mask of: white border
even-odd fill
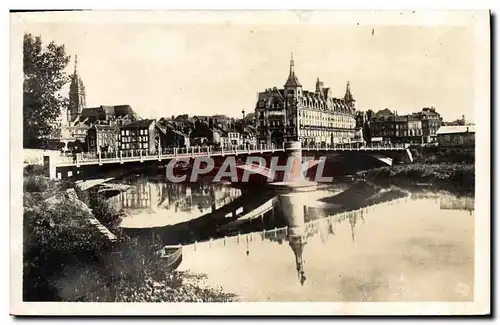
[[[487,12],[476,13],[472,20],[477,28],[476,38],[475,101],[477,127],[476,188],[482,195],[476,195],[476,237],[475,303],[247,303],[225,304],[100,304],[18,303],[20,290],[15,290],[15,278],[11,279],[11,313],[88,315],[95,314],[146,315],[156,314],[205,315],[256,315],[260,314],[297,315],[342,314],[400,315],[415,314],[481,314],[489,311],[489,214],[489,182],[490,174],[489,158],[490,130],[489,73],[489,20]],[[420,11],[415,14],[402,16],[397,12],[367,12],[333,12],[333,18],[324,12],[316,13],[310,21],[314,23],[350,23],[354,21],[366,23],[403,24],[441,24],[445,21],[449,24],[457,24],[470,19],[471,12],[455,12],[437,11],[423,15]],[[11,206],[12,212],[18,211],[22,203],[19,196],[21,183],[18,178],[21,170],[18,147],[22,143],[16,138],[19,133],[20,91],[22,85],[19,81],[21,74],[14,63],[16,57],[19,57],[19,46],[12,33],[11,72],[11,169],[11,183],[12,189]],[[19,213],[11,213],[11,253],[20,254],[20,220]],[[110,19],[129,19],[135,21],[162,19],[167,15],[179,17],[176,13],[151,13],[136,15],[130,12],[123,12],[115,15]],[[260,19],[271,19],[276,23],[285,23],[290,19],[297,19],[296,13],[284,12],[277,15],[265,11]],[[205,16],[198,13],[193,14],[184,12],[184,19],[195,21],[202,19],[213,20],[213,15]],[[256,22],[248,13],[236,13],[238,22]],[[229,17],[234,19],[234,12],[219,12],[215,20]],[[12,263],[11,271],[14,276],[19,274],[20,263]],[[98,13],[93,19],[109,19]]]

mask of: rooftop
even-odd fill
[[[138,129],[149,128],[151,124],[155,122],[155,120],[153,119],[143,119],[145,120],[140,120],[132,122],[122,127],[122,129]]]
[[[473,133],[475,133],[475,125],[465,125],[461,126],[442,126],[438,129],[437,134],[447,134],[464,133],[468,132]]]

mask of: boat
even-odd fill
[[[159,256],[162,261],[163,266],[165,271],[169,272],[175,270],[181,264],[182,260],[182,245],[169,245],[165,246],[158,252],[160,256]]]

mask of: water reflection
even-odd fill
[[[461,197],[449,196],[445,196],[440,198],[440,208],[442,209],[461,210],[473,211],[474,210],[475,202],[474,198],[470,197]]]
[[[383,188],[364,182],[354,184],[325,186],[313,192],[279,194],[261,187],[258,191],[207,182],[199,184],[170,184],[138,178],[125,198],[116,199],[133,216],[140,216],[135,226],[127,229],[129,234],[143,240],[155,239],[164,244],[184,244],[185,258],[180,268],[206,273],[217,283],[238,294],[246,301],[361,301],[440,300],[460,301],[472,299],[473,285],[473,219],[469,217],[474,208],[474,197],[457,197],[440,193],[412,193],[396,188]],[[293,289],[293,283],[298,284],[303,290]],[[151,217],[163,222],[152,222]],[[460,283],[460,290],[456,289],[456,283]],[[471,212],[463,215],[462,209]],[[151,211],[143,215],[142,210]]]
[[[146,177],[141,177],[126,181],[131,185],[129,189],[110,199],[118,209],[123,209],[126,214],[121,227],[128,228],[136,228],[155,227],[169,225],[190,220],[215,211],[228,204],[242,195],[240,190],[229,186],[204,180],[198,183],[183,183],[177,184],[155,179],[150,179]]]
[[[441,210],[439,200],[402,198],[305,222],[306,214],[290,221],[290,227],[271,229],[261,233],[250,233],[239,239],[239,243],[246,239],[244,251],[234,236],[204,244],[198,242],[195,249],[186,251],[186,261],[181,267],[206,273],[214,281],[239,294],[244,301],[469,301],[473,298],[474,242],[473,219],[459,210]],[[302,290],[293,286],[298,283]],[[245,279],[244,285],[239,279]],[[290,251],[295,255],[291,258]]]

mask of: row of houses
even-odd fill
[[[384,141],[395,143],[429,143],[436,142],[437,138],[437,132],[442,124],[442,119],[439,113],[433,107],[429,108],[424,108],[419,112],[409,114],[401,115],[394,111],[387,109],[381,110],[375,113],[371,111],[357,113],[357,126],[363,128],[364,132],[372,138],[380,138]]]
[[[400,115],[396,111],[392,111],[388,109],[381,110],[375,113],[373,111],[359,112],[357,116],[357,126],[361,128],[365,139],[370,139],[370,141],[378,141],[396,143],[431,144],[435,144],[445,146],[465,146],[474,145],[475,139],[475,129],[473,125],[466,125],[464,116],[462,116],[461,125],[454,124],[450,126],[443,122],[439,113],[433,107],[427,108],[427,107],[418,112],[410,114]]]
[[[163,150],[167,148],[210,145],[215,146],[247,146],[257,144],[254,126],[237,123],[232,125],[210,124],[207,119],[201,120],[177,122],[173,120],[139,119],[125,124],[117,123],[113,120],[97,120],[89,125],[84,124],[71,127],[73,131],[72,137],[85,145],[85,151],[92,152],[108,152],[134,150],[143,150],[147,152],[154,152],[160,148]]]
[[[77,68],[77,59],[75,58],[74,71],[70,79],[69,104],[65,113],[61,115],[55,129],[62,131],[57,135],[53,135],[52,140],[58,141],[57,145],[64,144],[63,150],[70,150],[69,143],[79,150],[94,152],[106,152],[122,150],[143,150],[152,152],[161,149],[172,147],[188,147],[192,145],[237,146],[256,144],[255,129],[246,120],[236,121],[223,115],[207,116],[197,116],[190,118],[186,115],[182,115],[168,119],[143,119],[135,112],[130,105],[103,105],[96,107],[87,107],[85,86]]]

